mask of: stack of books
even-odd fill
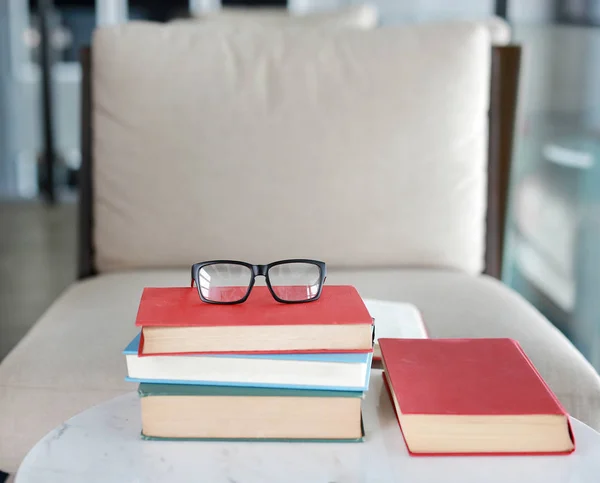
[[[255,287],[247,301],[236,305],[215,305],[202,302],[195,288],[146,288],[142,295],[136,320],[141,332],[125,349],[129,381],[139,382],[143,437],[153,439],[311,440],[360,441],[363,436],[361,409],[363,394],[368,388],[373,346],[373,320],[356,289],[350,286],[325,286],[318,301],[300,304],[282,304],[275,301],[266,287]]]

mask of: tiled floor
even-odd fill
[[[61,204],[51,207],[38,202],[1,202],[0,207],[0,359],[1,361],[51,303],[75,278],[76,268],[76,205],[72,203]]]

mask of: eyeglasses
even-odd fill
[[[191,267],[191,287],[196,284],[200,298],[204,302],[218,304],[238,304],[246,301],[254,285],[256,276],[264,276],[268,288],[274,299],[281,303],[301,303],[315,301],[320,297],[323,285],[326,278],[326,264],[320,261],[305,259],[290,259],[273,262],[267,265],[254,265],[240,261],[226,260],[219,260],[196,263]]]

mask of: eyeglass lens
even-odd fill
[[[320,269],[317,265],[309,263],[296,262],[275,265],[269,269],[268,274],[272,289],[275,295],[282,300],[289,301],[304,301],[313,299],[318,295],[320,286]]]
[[[198,280],[199,288],[203,297],[207,300],[218,302],[235,302],[243,299],[247,294],[252,277],[252,270],[246,266],[235,264],[217,263],[202,267],[199,272]]]

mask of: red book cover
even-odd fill
[[[171,287],[167,288],[145,288],[142,295],[136,319],[136,326],[147,327],[151,326],[174,327],[255,326],[357,324],[372,324],[372,319],[361,297],[353,286],[332,286],[324,286],[320,298],[316,301],[297,304],[285,304],[277,302],[272,296],[266,286],[255,286],[246,302],[233,305],[218,305],[201,302],[196,288]]]
[[[379,341],[387,377],[403,415],[564,415],[568,423],[567,413],[525,354],[519,344],[511,339],[499,338],[495,339],[380,339]],[[571,438],[574,442],[572,431],[568,422]]]

